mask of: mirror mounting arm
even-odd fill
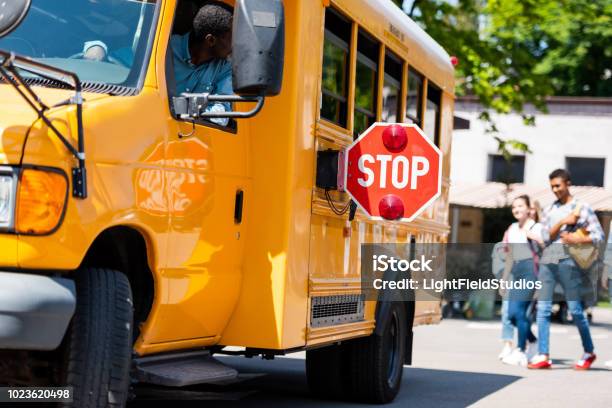
[[[73,197],[80,199],[88,198],[84,140],[82,85],[77,75],[71,72],[62,70],[33,60],[16,55],[12,52],[0,50],[0,79],[12,86],[45,124],[59,139],[70,153],[77,159],[78,165],[72,168]],[[49,108],[39,97],[26,82],[18,70],[34,73],[41,77],[64,83],[73,89],[75,93],[71,98],[61,104],[76,105],[77,127],[77,147],[73,145],[66,136],[62,134],[46,115]]]
[[[213,95],[205,93],[197,94],[184,93],[177,97],[173,97],[173,103],[174,113],[180,118],[184,120],[192,120],[202,118],[251,118],[261,111],[266,97],[260,96],[219,95]],[[238,112],[234,111],[226,112],[206,112],[205,109],[211,102],[257,102],[256,106],[252,110],[245,112]]]

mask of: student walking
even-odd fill
[[[515,332],[514,327],[511,322],[508,315],[509,305],[509,301],[503,297],[502,301],[501,314],[501,320],[502,326],[501,335],[502,349],[498,356],[499,361],[508,356],[514,349],[513,344]],[[502,241],[494,245],[491,255],[492,263],[492,272],[495,277],[499,279],[503,277],[505,269],[505,264],[508,250],[507,235],[508,235],[506,230]]]
[[[544,210],[542,222],[542,237],[547,246],[543,251],[539,274],[542,287],[539,293],[537,306],[538,342],[539,354],[530,361],[528,367],[532,369],[546,369],[552,366],[549,354],[549,338],[553,291],[557,281],[561,284],[571,314],[581,337],[584,353],[573,368],[580,370],[588,370],[596,358],[588,321],[585,315],[581,302],[582,270],[572,256],[570,246],[578,244],[595,245],[603,241],[604,236],[602,228],[593,210],[589,205],[574,198],[570,193],[571,180],[569,172],[558,168],[549,175],[551,190],[558,199]]]
[[[537,279],[537,260],[541,242],[542,244],[541,233],[542,225],[530,217],[531,204],[528,195],[523,195],[514,199],[512,203],[512,213],[517,221],[510,225],[505,235],[507,244],[506,265],[503,280],[511,276],[513,287],[509,292],[507,301],[508,309],[508,321],[517,328],[518,334],[517,348],[502,358],[502,362],[513,365],[526,366],[530,357],[535,353],[536,338],[531,330],[531,322],[527,315],[527,311],[535,293],[535,283]]]
[[[512,354],[514,349],[513,345],[514,337],[515,332],[514,327],[509,317],[509,300],[503,298],[502,302],[501,315],[502,331],[501,336],[501,340],[503,344],[502,350],[498,356],[499,359],[503,361],[507,357]]]
[[[602,276],[602,287],[609,290],[609,302],[612,303],[612,222],[610,223],[608,239],[605,251],[604,260],[605,267]],[[612,369],[612,360],[605,362],[606,366]]]

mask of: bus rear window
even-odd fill
[[[379,44],[371,39],[364,33],[360,31],[358,36],[357,53],[357,62],[355,92],[354,135],[358,135],[364,131],[372,124],[376,121],[377,80]]]
[[[409,123],[413,123],[421,127],[422,115],[423,80],[423,76],[415,70],[410,69],[408,75],[408,88],[406,104],[406,118]]]
[[[337,124],[343,127],[347,127],[348,74],[351,30],[351,23],[332,9],[328,8],[326,12],[325,21],[325,32],[323,52],[322,92],[321,117]]]
[[[385,58],[385,67],[384,84],[382,92],[383,106],[381,116],[382,121],[387,122],[400,122],[400,102],[401,90],[402,64],[401,60],[393,54],[387,51]]]
[[[439,132],[441,97],[441,90],[431,83],[428,83],[427,92],[427,103],[425,115],[424,132],[437,146],[439,143]]]

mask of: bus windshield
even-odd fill
[[[0,49],[8,50],[51,66],[76,73],[84,84],[104,84],[132,88],[136,88],[145,70],[149,45],[153,35],[156,0],[85,0],[77,1],[55,0],[33,0],[27,16],[15,31],[0,40]],[[29,74],[24,73],[24,76],[31,78]]]

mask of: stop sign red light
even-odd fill
[[[402,124],[375,123],[360,136],[347,150],[345,156],[345,166],[346,170],[345,187],[350,196],[371,218],[407,221],[411,221],[429,206],[441,193],[441,167],[442,153],[423,133],[416,125]]]

